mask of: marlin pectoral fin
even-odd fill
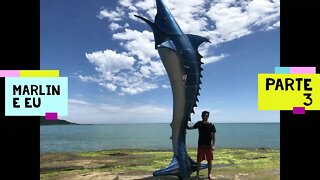
[[[196,50],[197,50],[200,44],[204,42],[210,42],[209,39],[206,38],[201,36],[190,34],[186,34],[186,35],[191,43],[195,51]]]
[[[167,40],[169,41],[166,41],[160,44],[160,46],[159,44],[157,48],[166,48],[170,49],[174,51],[176,51],[176,48],[174,44],[171,40]]]

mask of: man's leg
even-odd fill
[[[204,152],[202,147],[200,146],[198,146],[197,155],[197,172],[196,179],[198,180],[199,179],[199,175],[200,167],[201,163],[204,158]]]
[[[208,179],[211,179],[209,180],[213,179],[212,174],[211,176],[212,167],[213,153],[211,147],[207,147],[209,148],[206,148],[206,152],[204,153],[206,153],[206,157],[208,165]]]
[[[208,179],[212,179],[211,171],[212,169],[212,161],[208,161]]]
[[[197,171],[196,178],[199,179],[199,175],[200,167],[201,161],[199,162],[198,160],[197,163]]]

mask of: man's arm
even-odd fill
[[[216,129],[213,123],[209,123],[211,124],[211,142],[212,150],[215,150],[215,141],[216,137],[215,139]]]
[[[193,126],[189,127],[187,123],[186,125],[186,129],[190,130],[195,129],[197,129]]]
[[[215,133],[211,133],[211,142],[212,150],[215,150]]]
[[[193,126],[189,127],[187,122],[186,126],[186,129],[190,130],[195,129],[197,129],[199,124],[199,122],[195,123]]]

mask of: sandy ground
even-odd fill
[[[173,176],[161,177],[154,177],[151,175],[124,175],[118,174],[120,175],[114,175],[107,172],[103,172],[101,173],[92,173],[77,175],[59,175],[49,179],[54,180],[178,180],[178,178]],[[213,177],[217,180],[252,180],[256,179],[255,175],[252,175],[244,173],[240,173],[236,175],[220,175],[215,176]],[[267,173],[274,173],[280,175],[280,174],[279,170],[275,170],[272,172],[264,172]],[[194,175],[190,176],[190,180],[194,180],[196,179]],[[201,176],[203,177],[200,177],[201,180],[206,180],[209,178]]]
[[[117,172],[112,169],[121,162],[125,162],[125,165],[132,166],[138,166],[141,161],[150,158],[149,156],[154,157],[154,155],[127,153],[109,153],[108,154],[95,156],[82,156],[73,154],[61,153],[52,153],[42,154],[40,157],[40,170],[41,174],[45,174],[49,173],[49,176],[43,177],[43,180],[177,180],[178,178],[174,176],[154,177],[152,175],[152,171],[148,170],[141,170]],[[266,170],[249,171],[245,173],[240,171],[223,171],[223,174],[219,174],[214,168],[219,168],[213,164],[213,174],[216,180],[254,180],[258,179],[269,180],[280,180],[280,167],[271,168]],[[266,156],[262,156],[265,158],[257,158],[245,157],[251,159],[245,161],[247,162],[261,160],[267,160]],[[199,177],[203,180],[208,180],[206,175],[204,175]],[[195,180],[195,172],[191,176],[190,180]],[[206,174],[207,170],[203,170],[202,174]],[[97,171],[87,171],[92,169]]]
[[[150,176],[146,175],[133,176],[117,175],[113,175],[107,172],[102,172],[104,173],[95,173],[76,175],[60,175],[49,179],[56,180],[121,180],[132,179],[130,180],[139,179],[155,179]]]
[[[56,180],[178,180],[178,178],[173,176],[163,177],[155,177],[148,175],[113,175],[107,172],[102,172],[104,173],[94,173],[78,175],[60,175],[49,179]],[[190,180],[195,179],[195,177],[191,177]],[[201,179],[207,179],[206,177],[202,177]]]

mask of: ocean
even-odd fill
[[[171,133],[171,128],[169,124],[164,123],[162,124],[116,124],[94,125],[66,125],[40,126],[40,152],[75,152],[92,151],[118,149],[139,149],[162,150],[168,150],[172,149],[172,144],[170,139]],[[271,148],[280,149],[280,123],[216,123],[216,148]],[[193,148],[197,147],[198,134],[198,130],[187,130],[186,144],[187,148]]]

